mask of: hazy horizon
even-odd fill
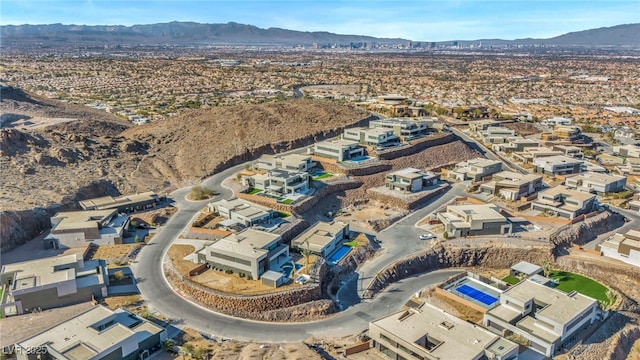
[[[551,1],[487,1],[473,0],[405,1],[401,3],[386,1],[222,1],[193,0],[189,1],[166,1],[138,0],[134,1],[72,0],[57,1],[49,0],[6,0],[0,10],[3,25],[35,25],[60,23],[70,25],[139,25],[179,21],[205,23],[222,23],[235,22],[265,28],[274,27],[302,31],[325,31],[338,34],[371,36],[389,38],[402,38],[417,41],[433,41],[490,39],[548,38],[571,32],[640,22],[640,3],[636,0],[581,2],[571,0]]]

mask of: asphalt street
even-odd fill
[[[364,302],[360,302],[329,318],[318,321],[299,323],[268,323],[236,318],[213,312],[191,302],[172,290],[164,277],[162,266],[167,251],[172,242],[193,219],[201,208],[211,201],[232,197],[232,191],[221,186],[223,180],[244,168],[244,163],[214,175],[204,181],[203,185],[221,193],[213,199],[202,201],[189,201],[184,197],[190,192],[190,188],[185,188],[174,191],[170,196],[178,210],[141,251],[133,268],[141,294],[152,310],[176,320],[174,326],[187,326],[208,334],[228,338],[269,342],[297,342],[305,340],[311,336],[326,337],[344,336],[362,331],[368,326],[368,322],[400,308],[416,292],[424,288],[440,282],[460,270],[445,270],[433,272],[396,283],[374,298]],[[363,278],[370,278],[377,268],[382,268],[397,258],[423,248],[428,244],[417,239],[421,231],[413,226],[416,222],[441,205],[464,191],[464,185],[454,187],[428,206],[408,216],[379,237],[383,240],[383,252],[376,258],[364,266]]]

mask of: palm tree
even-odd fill
[[[606,293],[605,294],[608,300],[607,309],[611,309],[617,301],[618,294],[611,290],[612,289],[607,289]]]
[[[304,248],[302,253],[306,260],[306,269],[308,275],[309,273],[309,258],[311,254],[311,252],[309,246],[309,242],[307,239],[306,243],[306,247],[305,250]]]

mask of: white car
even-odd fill
[[[422,240],[427,240],[432,239],[436,237],[434,234],[430,233],[425,233],[419,236],[421,237],[418,237]]]

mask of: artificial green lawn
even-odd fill
[[[505,277],[501,280],[509,284],[513,285],[517,284],[520,280],[520,279],[514,276],[510,275],[509,275]]]
[[[287,204],[287,205],[292,203],[295,201],[291,199],[286,199],[280,202],[283,204]]]
[[[606,295],[607,288],[601,284],[595,281],[580,275],[564,271],[552,270],[549,277],[554,280],[558,280],[558,284],[556,288],[565,292],[570,292],[574,290],[582,294],[607,303],[610,302]]]
[[[313,176],[312,179],[315,180],[319,180],[331,177],[334,175],[331,173],[326,172],[322,174],[317,176]]]
[[[253,195],[258,193],[263,191],[262,190],[255,188],[251,188],[248,193],[249,195]]]

